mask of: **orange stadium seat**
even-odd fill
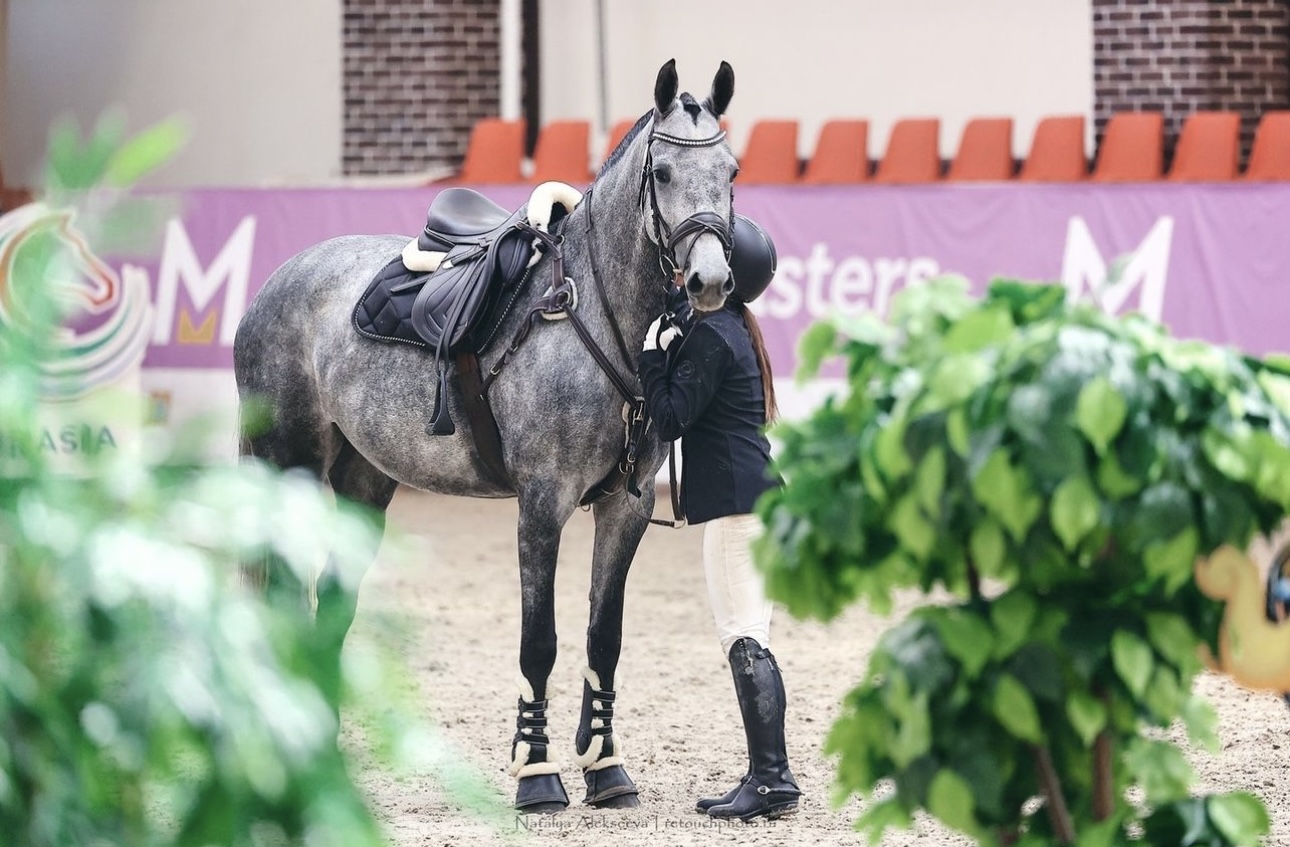
[[[794,183],[799,180],[800,170],[797,147],[799,125],[797,120],[783,120],[765,119],[753,123],[743,154],[739,159],[739,184],[781,184]]]
[[[807,161],[802,181],[808,184],[845,184],[863,182],[869,178],[868,139],[868,121],[861,119],[834,119],[825,122],[821,128],[813,154]]]
[[[1013,119],[1005,117],[995,118],[975,118],[968,121],[963,130],[958,150],[950,165],[946,178],[950,181],[990,181],[1011,179],[1015,175],[1016,165],[1012,151]]]
[[[603,154],[601,158],[602,164],[617,147],[635,124],[635,119],[625,119],[617,122],[611,127],[607,135]]]
[[[1023,181],[1062,182],[1082,181],[1088,177],[1088,161],[1085,151],[1085,117],[1081,115],[1046,116],[1037,123],[1028,154],[1022,163],[1019,179]]]
[[[1137,182],[1159,180],[1163,174],[1163,137],[1164,127],[1163,114],[1155,112],[1120,112],[1112,115],[1107,124],[1105,133],[1098,151],[1092,175],[1092,180],[1104,182]]]
[[[521,166],[523,162],[526,125],[524,120],[505,120],[498,118],[486,118],[478,121],[473,127],[461,170],[455,179],[464,183],[517,183],[522,181]]]
[[[939,150],[939,135],[940,123],[938,118],[909,118],[897,120],[893,125],[884,154],[877,166],[874,180],[882,184],[938,182],[941,177],[941,162]]]
[[[1290,111],[1280,110],[1263,113],[1257,126],[1244,176],[1246,180],[1263,181],[1275,181],[1290,180]]]
[[[1228,111],[1200,111],[1188,115],[1182,126],[1168,178],[1173,181],[1224,181],[1236,179],[1239,172],[1240,138],[1240,114]]]
[[[533,158],[533,170],[528,181],[536,183],[552,180],[579,185],[590,182],[593,176],[589,168],[590,123],[586,119],[553,120],[542,127],[535,146]]]

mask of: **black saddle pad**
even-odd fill
[[[413,306],[422,286],[431,274],[409,271],[404,265],[401,257],[396,257],[376,275],[359,301],[353,315],[354,326],[360,335],[379,341],[408,343],[422,348],[429,346],[420,337],[413,327],[411,318]]]

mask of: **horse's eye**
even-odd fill
[[[670,169],[663,167],[659,167],[654,170],[653,174],[656,181],[661,184],[669,184],[672,179]]]

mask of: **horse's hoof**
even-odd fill
[[[515,803],[516,810],[524,814],[555,814],[563,811],[569,805],[569,799],[557,772],[519,778]]]
[[[587,787],[584,803],[600,809],[620,809],[635,808],[639,806],[638,789],[621,765],[613,765],[604,769],[583,771]]]
[[[595,808],[600,809],[618,810],[638,808],[640,804],[637,793],[626,793],[619,795],[589,804]]]

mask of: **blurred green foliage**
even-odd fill
[[[895,793],[870,807],[858,824],[878,840],[886,826],[906,826],[919,808],[985,844],[1120,846],[1144,826],[1152,845],[1253,845],[1268,827],[1267,812],[1250,794],[1191,799],[1192,771],[1180,750],[1150,732],[1183,720],[1195,741],[1213,747],[1213,712],[1191,694],[1201,643],[1215,644],[1222,606],[1201,594],[1191,578],[1195,559],[1227,543],[1243,549],[1255,533],[1274,530],[1290,508],[1290,362],[1272,356],[1262,361],[1200,342],[1174,340],[1141,316],[1110,317],[1089,306],[1068,303],[1063,287],[997,279],[980,301],[969,297],[962,279],[942,278],[894,297],[889,322],[819,323],[802,339],[803,374],[838,354],[846,363],[847,389],[800,423],[780,425],[778,469],[788,483],[758,503],[767,530],[757,551],[772,594],[798,616],[830,619],[857,600],[885,613],[896,589],[947,590],[955,602],[922,608],[884,635],[826,744],[838,758],[839,800],[890,780]],[[1144,807],[1125,799],[1130,786],[1142,790]]]
[[[367,744],[401,763],[435,767],[466,811],[487,814],[498,808],[493,791],[425,727],[418,727],[392,701],[389,664],[377,651],[348,652],[344,663],[329,655],[300,601],[277,604],[238,585],[237,565],[270,556],[306,584],[325,555],[335,558],[351,592],[380,541],[380,524],[362,510],[324,495],[315,480],[281,473],[255,462],[209,466],[201,461],[201,442],[149,437],[140,451],[107,451],[70,473],[52,464],[37,435],[42,363],[58,353],[53,329],[64,317],[55,281],[68,278],[56,240],[31,241],[9,282],[22,286],[28,308],[21,326],[0,326],[0,440],[6,447],[0,474],[0,844],[15,847],[119,845],[373,847],[386,843],[337,747],[338,714],[323,692],[346,689],[362,715]],[[168,159],[182,135],[168,123],[128,140],[116,122],[106,121],[84,142],[67,126],[55,130],[51,151],[51,196],[76,205],[87,229],[101,234],[128,196],[80,192],[102,184],[121,187]]]

